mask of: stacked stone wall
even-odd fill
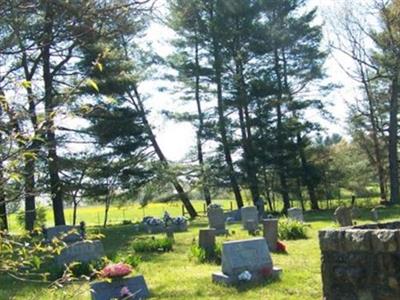
[[[392,222],[394,223],[376,224],[348,227],[335,230],[323,230],[319,232],[319,237],[321,252],[321,262],[324,300],[387,300],[400,299],[400,222]]]

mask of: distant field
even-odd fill
[[[141,221],[144,216],[149,216],[162,217],[164,211],[168,211],[171,215],[175,216],[182,215],[182,204],[178,201],[164,203],[150,203],[146,206],[142,207],[138,204],[127,204],[120,207],[116,206],[111,206],[109,213],[108,224],[121,224],[123,220],[130,220],[134,222]],[[77,212],[77,223],[84,220],[88,226],[96,226],[103,225],[104,217],[104,205],[80,206]],[[350,205],[350,198],[347,194],[348,197],[338,200],[320,201],[320,209],[333,208],[344,204]],[[356,200],[356,205],[362,207],[371,207],[378,204],[378,198],[373,198],[361,199]],[[224,200],[214,200],[213,203],[217,203],[224,207],[225,210],[236,209],[236,202],[233,200]],[[193,200],[192,203],[199,214],[204,214],[205,204],[204,200]],[[21,230],[20,226],[17,224],[15,214],[10,216],[10,231],[17,232]],[[66,223],[71,224],[73,212],[72,208],[65,208]],[[47,211],[47,226],[53,226],[53,214],[50,206]],[[279,212],[282,208],[281,201],[276,201],[276,205],[275,209]],[[293,201],[291,206],[300,207],[300,201]],[[245,205],[250,205],[249,201],[245,200]],[[308,200],[305,206],[309,209]],[[268,209],[268,204],[265,208]]]

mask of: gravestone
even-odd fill
[[[241,219],[241,214],[240,210],[231,210],[233,211],[224,212],[224,216],[226,221],[230,220],[232,222],[240,221]]]
[[[352,209],[341,206],[335,210],[334,215],[336,219],[336,220],[341,227],[352,226],[353,224],[352,219],[352,215],[351,210]]]
[[[214,252],[215,246],[215,231],[217,231],[213,228],[209,228],[211,229],[200,229],[199,232],[199,247],[203,249],[208,253],[210,254]]]
[[[245,230],[252,231],[257,230],[253,227],[258,227],[258,212],[256,207],[254,206],[250,206],[246,207],[242,207],[241,210],[242,225]]]
[[[244,226],[248,231],[248,233],[252,235],[256,235],[258,231],[258,224],[257,220],[249,219],[251,220],[246,220],[245,226]]]
[[[226,228],[225,227],[225,218],[224,213],[222,207],[216,206],[212,206],[210,205],[207,210],[208,221],[209,223],[209,227],[215,229],[215,234],[217,235],[226,234],[227,232]]]
[[[271,256],[266,242],[264,238],[253,238],[255,239],[231,241],[225,242],[224,241],[222,249],[222,272],[212,273],[212,280],[214,283],[237,284],[241,281],[240,278],[243,273],[247,271],[251,276],[250,281],[257,282],[269,278],[278,276],[283,271],[279,268],[274,268]]]
[[[374,208],[371,210],[372,217],[375,222],[379,222],[379,218],[378,209]]]
[[[115,279],[110,282],[96,282],[90,284],[91,288],[91,300],[102,300],[119,299],[121,296],[121,291],[126,287],[133,296],[127,297],[125,299],[134,300],[138,300],[147,298],[150,294],[143,276],[142,275],[129,278]]]
[[[260,197],[255,204],[258,211],[258,215],[259,219],[263,219],[265,213],[265,209],[264,200]]]
[[[288,218],[294,220],[301,222],[304,222],[304,218],[302,209],[298,208],[290,208],[287,210]]]
[[[73,243],[78,241],[82,241],[84,238],[84,232],[81,231],[80,227],[76,226],[64,225],[58,225],[60,226],[49,227],[51,228],[46,228],[42,231],[44,231],[45,238],[47,242],[51,242],[54,238],[56,238],[60,239],[66,243]]]
[[[98,260],[104,256],[104,249],[101,240],[86,240],[84,241],[79,241],[72,244],[67,245],[66,247],[62,249],[60,254],[54,258],[58,266],[63,266],[72,262],[81,262],[86,263],[91,261]]]
[[[174,232],[172,228],[167,227],[166,230],[166,237],[169,239],[174,240]]]
[[[271,252],[273,252],[277,251],[278,233],[278,219],[264,219],[263,221],[262,219],[263,229],[263,235],[265,240],[266,240],[268,247]]]

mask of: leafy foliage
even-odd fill
[[[153,237],[151,238],[139,238],[134,241],[132,245],[133,250],[140,253],[142,252],[146,253],[147,252],[168,252],[173,250],[173,240],[168,238],[163,238],[157,239]]]
[[[285,240],[307,239],[307,227],[305,224],[291,219],[285,218],[279,220],[278,231],[278,235],[280,239]]]

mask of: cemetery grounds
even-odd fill
[[[322,288],[320,268],[320,254],[318,238],[318,230],[337,227],[332,218],[334,209],[317,212],[305,212],[305,222],[309,225],[307,233],[308,239],[288,241],[283,240],[287,247],[288,254],[280,254],[272,253],[273,264],[283,268],[283,273],[280,279],[264,285],[245,285],[238,288],[211,284],[211,273],[220,270],[220,266],[213,264],[199,264],[189,258],[189,250],[195,238],[197,242],[199,228],[208,228],[207,217],[201,217],[190,223],[188,232],[175,233],[175,242],[172,252],[162,253],[147,253],[141,254],[142,260],[134,273],[144,275],[151,294],[151,299],[277,299],[322,299]],[[155,203],[149,205],[144,209],[134,206],[112,209],[110,217],[112,224],[105,229],[100,226],[92,226],[98,223],[98,214],[102,213],[103,207],[83,207],[78,210],[78,221],[85,220],[88,224],[89,232],[100,233],[104,234],[103,242],[106,255],[110,257],[122,257],[133,253],[132,244],[137,236],[149,236],[149,234],[137,233],[133,232],[133,225],[122,225],[121,216],[130,219],[141,220],[143,214],[159,217],[166,210],[174,216],[181,215],[181,206],[177,204],[165,204]],[[89,283],[81,281],[70,284],[58,291],[52,292],[47,288],[48,284],[38,284],[17,281],[5,276],[0,276],[0,299],[33,299],[37,300],[58,299],[69,299],[69,294],[79,290],[79,294],[73,299],[90,299]],[[247,232],[241,229],[241,223],[226,225],[232,234],[228,237],[217,237],[217,243],[227,240],[232,240],[252,238]],[[400,214],[400,206],[382,208],[379,215],[381,221],[399,220]],[[372,222],[370,211],[371,207],[360,208],[361,214],[355,221],[359,224]],[[200,200],[196,205],[200,212],[202,205]],[[11,223],[13,230],[18,231],[15,223]],[[229,206],[229,201],[223,201],[225,208]],[[165,234],[154,234],[155,237],[164,237]],[[68,216],[71,212],[66,210]]]

